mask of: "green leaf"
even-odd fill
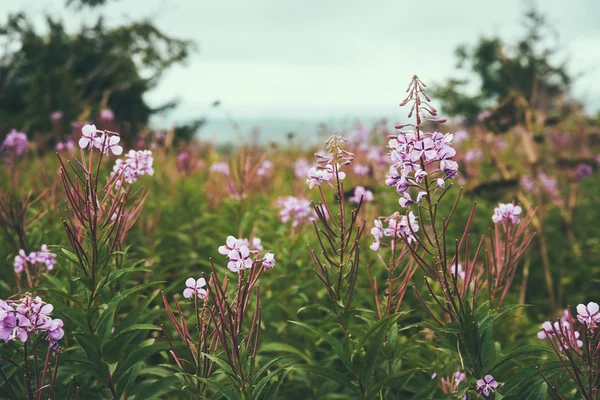
[[[302,365],[295,368],[298,369],[313,373],[326,378],[334,381],[353,391],[355,394],[359,394],[359,389],[354,385],[352,381],[348,379],[345,375],[333,369],[319,366],[306,365]]]

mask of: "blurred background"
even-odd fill
[[[316,143],[323,138],[315,133],[356,129],[358,121],[367,126],[381,119],[393,123],[403,119],[398,106],[410,77],[416,73],[429,85],[437,106],[456,123],[470,124],[478,117],[504,107],[489,127],[506,131],[528,107],[537,110],[533,123],[543,125],[577,112],[596,117],[600,106],[600,26],[597,21],[598,5],[594,0],[579,1],[576,8],[569,2],[551,0],[536,2],[513,0],[503,2],[459,1],[401,2],[383,1],[376,7],[364,1],[290,2],[267,0],[243,1],[141,0],[33,0],[0,2],[0,132],[16,128],[33,137],[59,123],[66,126],[74,122],[97,121],[101,110],[111,110],[115,126],[125,135],[148,126],[155,130],[178,128],[177,135],[185,137],[196,135],[223,144],[234,142],[237,134],[251,135],[264,143],[286,141],[292,132],[305,143]]]

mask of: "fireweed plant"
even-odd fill
[[[55,398],[106,398],[119,399],[144,392],[148,387],[135,385],[135,381],[144,371],[143,360],[148,356],[167,349],[169,345],[147,338],[149,331],[161,329],[151,324],[153,315],[148,307],[158,293],[158,289],[142,298],[138,293],[156,284],[150,282],[127,288],[128,276],[142,273],[141,263],[127,260],[123,245],[127,233],[139,215],[148,195],[148,190],[132,188],[140,175],[152,175],[152,157],[149,151],[130,151],[123,160],[117,160],[111,175],[103,177],[103,161],[114,155],[121,155],[123,151],[117,133],[97,130],[94,125],[84,125],[79,143],[81,156],[66,159],[57,153],[60,166],[60,175],[66,200],[61,207],[62,222],[70,247],[62,249],[60,256],[70,279],[59,280],[48,274],[44,275],[47,285],[40,287],[58,296],[61,302],[55,302],[54,312],[62,318],[71,338],[64,348],[64,357],[72,361],[65,367],[73,377],[70,388],[62,390]],[[133,308],[123,309],[125,300],[137,298],[137,303]],[[23,268],[32,261],[25,259]]]
[[[192,300],[194,312],[191,321],[187,323],[179,301],[174,296],[175,312],[163,292],[163,300],[169,319],[179,339],[170,336],[163,326],[163,331],[170,345],[170,352],[176,364],[175,375],[182,381],[184,392],[196,398],[213,398],[220,395],[230,399],[274,399],[289,368],[281,367],[269,370],[274,364],[287,357],[275,357],[259,368],[256,361],[259,344],[262,315],[258,282],[261,275],[275,266],[275,255],[269,251],[260,257],[261,248],[260,239],[246,240],[229,236],[224,245],[219,247],[219,253],[228,258],[227,269],[237,276],[235,289],[230,291],[230,282],[227,274],[220,280],[220,273],[211,258],[211,274],[209,279],[205,276],[197,279],[188,278],[182,297]]]
[[[502,390],[502,367],[513,361],[510,352],[500,359],[494,338],[495,324],[515,306],[500,307],[514,276],[518,263],[531,241],[532,236],[527,230],[530,217],[520,222],[521,207],[510,204],[501,204],[496,210],[493,220],[496,226],[490,241],[490,248],[485,274],[478,258],[484,244],[484,238],[473,241],[468,231],[476,211],[473,205],[461,236],[450,243],[447,232],[460,198],[460,190],[448,216],[440,216],[439,204],[444,200],[452,185],[450,181],[458,176],[458,164],[452,158],[457,154],[452,145],[453,135],[426,131],[429,126],[442,124],[446,120],[439,118],[425,91],[425,85],[414,75],[407,90],[407,95],[400,106],[410,105],[409,118],[414,117],[414,123],[397,125],[398,135],[390,135],[389,146],[393,163],[386,178],[386,184],[395,188],[400,197],[399,202],[401,207],[409,210],[407,216],[383,219],[389,223],[387,235],[379,219],[372,233],[375,239],[372,249],[379,250],[379,242],[383,236],[397,236],[390,229],[398,230],[404,246],[398,257],[409,251],[412,260],[425,275],[424,282],[429,300],[415,287],[414,292],[432,320],[429,327],[447,353],[452,355],[456,364],[465,375],[459,382],[455,382],[456,396],[500,397]],[[410,263],[404,267],[405,277],[411,277]],[[393,293],[393,279],[390,275],[388,293]],[[396,246],[393,242],[391,266],[394,266],[394,250]],[[400,279],[399,289],[405,289],[405,283]],[[447,392],[450,386],[442,382],[442,388]],[[488,301],[482,301],[487,291]]]

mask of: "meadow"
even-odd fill
[[[242,131],[234,148],[218,148],[203,140],[175,141],[174,132],[141,131],[136,137],[120,137],[110,109],[102,111],[95,120],[62,125],[62,115],[51,115],[54,128],[70,139],[52,144],[12,130],[2,144],[0,207],[2,271],[0,283],[0,398],[13,399],[472,399],[599,399],[600,370],[600,319],[597,290],[600,261],[597,157],[600,130],[577,116],[532,133],[522,126],[498,134],[489,129],[484,113],[468,127],[446,121],[431,104],[422,82],[414,76],[397,114],[409,117],[410,124],[395,127],[387,121],[324,137],[319,147],[307,149],[290,142],[260,146]]]

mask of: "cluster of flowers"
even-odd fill
[[[374,241],[370,247],[373,251],[378,251],[381,246],[381,240],[383,237],[406,238],[409,244],[414,242],[416,240],[412,232],[418,232],[419,228],[416,217],[411,210],[407,215],[401,216],[397,213],[387,218],[380,218],[373,221],[375,225],[371,230]],[[388,227],[384,229],[383,222],[387,223]]]
[[[152,152],[149,150],[138,150],[140,151],[130,150],[126,155],[125,159],[118,159],[113,168],[113,172],[111,173],[111,177],[117,174],[122,174],[123,178],[127,183],[132,184],[137,180],[139,176],[146,175],[152,176],[154,173]]]
[[[87,148],[91,149],[96,148],[101,150],[106,154],[110,152],[117,156],[122,154],[123,150],[122,146],[118,145],[120,141],[120,137],[109,133],[105,131],[97,130],[95,125],[87,124],[82,127],[82,137],[79,141],[79,146],[84,149]]]
[[[457,392],[460,382],[466,381],[466,374],[459,370],[454,373],[452,377],[448,377],[440,379],[440,384],[442,391],[446,394]],[[437,377],[437,373],[432,374],[432,379],[435,379]],[[466,400],[467,396],[466,394],[460,399]]]
[[[305,180],[310,189],[312,189],[317,186],[324,182],[332,185],[331,180],[335,178],[336,174],[333,164],[327,163],[326,165],[322,166],[311,167],[308,171],[308,178]],[[337,165],[337,178],[340,180],[344,180],[346,175],[344,171],[340,171],[340,165]],[[317,156],[324,157],[319,155]]]
[[[69,139],[63,142],[58,142],[56,145],[56,150],[59,151],[63,151],[72,152],[75,148],[75,144],[73,140]]]
[[[53,306],[44,302],[38,297],[34,298],[31,294],[27,293],[18,300],[10,300],[6,301],[0,300],[0,339],[8,342],[19,339],[22,342],[26,342],[31,334],[46,335],[53,346],[57,346],[59,340],[64,336],[63,325],[63,321],[59,319],[52,319],[49,315],[53,310]]]
[[[17,131],[13,128],[7,135],[0,147],[0,151],[5,152],[9,152],[13,153],[18,156],[22,156],[29,143],[26,134],[22,132]]]
[[[362,201],[364,203],[369,202],[373,202],[374,198],[373,192],[367,189],[366,189],[362,186],[356,186],[354,190],[353,197],[352,195],[349,199],[350,202],[358,204]]]
[[[499,206],[494,209],[494,213],[492,217],[493,222],[497,224],[509,222],[510,223],[517,224],[521,221],[519,216],[522,211],[521,207],[512,203],[499,203]]]
[[[28,264],[32,265],[39,264],[45,264],[47,271],[52,271],[56,262],[56,254],[49,251],[47,245],[43,244],[40,251],[36,252],[31,252],[28,256],[23,249],[20,250],[14,261],[14,269],[16,273],[21,273],[25,269]]]
[[[548,175],[540,171],[537,176],[537,180],[533,177],[525,176],[520,179],[520,183],[527,192],[535,192],[537,187],[537,183],[539,182],[539,186],[543,192],[549,196],[554,202],[560,201],[561,195],[558,186],[558,182],[557,178]]]
[[[270,252],[266,253],[261,259],[258,253],[264,249],[259,238],[253,238],[252,243],[247,239],[243,238],[237,239],[232,236],[228,236],[225,245],[219,247],[218,252],[222,255],[226,255],[229,259],[228,268],[233,272],[239,272],[253,267],[254,263],[260,262],[267,269],[273,268],[275,264],[274,254]]]
[[[281,222],[286,223],[292,219],[292,227],[294,228],[298,227],[301,223],[314,221],[317,217],[316,213],[312,206],[310,201],[304,198],[300,197],[287,196],[278,198],[276,203],[281,209],[279,216]]]
[[[396,187],[397,192],[402,196],[399,201],[401,207],[407,207],[414,202],[407,190],[412,186],[421,189],[416,198],[418,204],[426,194],[421,184],[428,175],[441,171],[445,174],[436,180],[437,186],[441,188],[445,187],[445,179],[455,179],[458,169],[458,164],[451,159],[456,155],[456,151],[451,145],[453,138],[452,134],[443,134],[437,131],[433,133],[422,133],[418,135],[413,131],[401,131],[398,135],[391,138],[388,144],[391,150],[391,158],[393,163],[386,178],[386,185]],[[439,168],[429,172],[426,171],[435,163],[439,163]]]
[[[210,166],[209,171],[212,172],[217,172],[222,174],[225,176],[229,176],[230,174],[229,166],[227,163],[223,162],[215,162]]]
[[[541,330],[537,335],[537,339],[546,339],[551,340],[555,337],[557,346],[561,350],[568,348],[581,348],[584,342],[580,339],[580,333],[574,329],[572,325],[569,311],[566,309],[561,318],[557,321],[553,323],[547,321],[542,324]],[[577,318],[581,323],[589,326],[593,326],[600,321],[600,314],[598,314],[599,307],[597,303],[590,302],[587,306],[581,304],[577,306],[578,315]]]
[[[271,161],[267,160],[264,160],[259,167],[256,172],[258,176],[269,176],[273,173],[274,169],[274,165]]]

